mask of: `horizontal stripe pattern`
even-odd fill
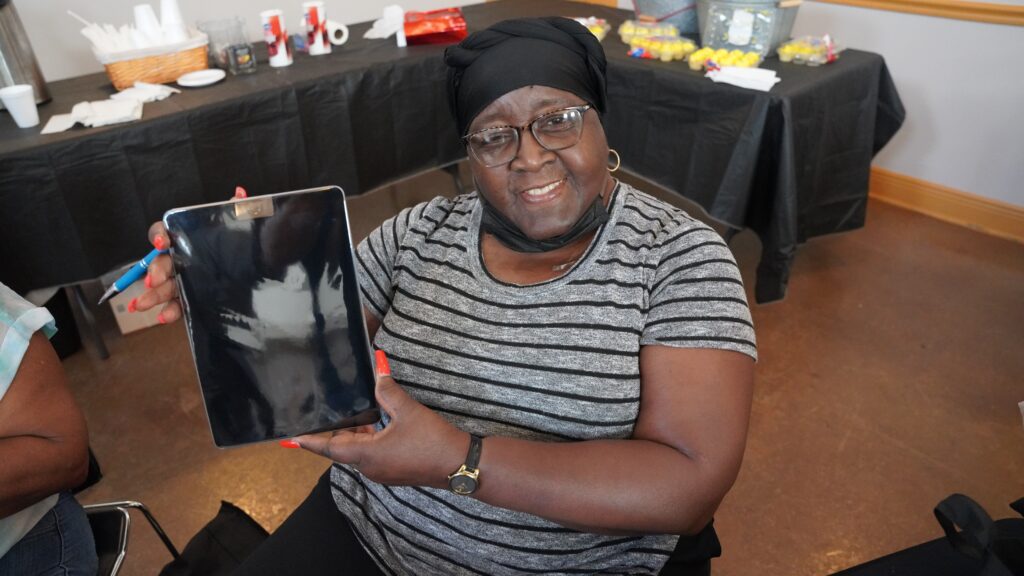
[[[531,286],[511,286],[494,279],[484,270],[479,254],[479,203],[475,194],[436,200],[404,210],[369,235],[357,248],[360,287],[369,309],[383,320],[374,344],[388,353],[393,375],[412,396],[465,430],[484,436],[504,436],[543,441],[564,441],[630,437],[638,414],[640,389],[639,350],[644,344],[735,350],[756,357],[754,334],[740,277],[730,251],[714,231],[675,208],[620,183],[612,199],[609,218],[583,260],[558,279]],[[351,469],[339,465],[331,472],[336,501],[376,560],[395,574],[657,574],[678,540],[674,535],[614,537],[577,532],[528,514],[497,508],[443,491],[416,487],[385,487],[368,481]]]

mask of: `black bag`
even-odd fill
[[[205,526],[191,539],[179,558],[164,567],[159,576],[215,576],[231,574],[268,536],[267,531],[243,511],[230,503],[222,501],[221,507],[216,517]]]
[[[835,573],[835,576],[1024,576],[1024,518],[1011,518],[993,521],[983,508],[970,498],[961,494],[953,494],[938,504],[933,512],[947,536]],[[1009,505],[1024,517],[1024,497]]]

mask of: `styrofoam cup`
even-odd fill
[[[27,84],[22,84],[0,88],[0,99],[15,121],[20,128],[29,128],[39,124],[39,117],[33,87]]]
[[[160,22],[163,27],[170,25],[184,24],[184,20],[177,0],[160,0],[160,7],[161,17]]]
[[[160,0],[160,10],[161,14],[160,21],[163,35],[167,43],[172,43],[181,42],[188,39],[188,31],[179,7],[177,0]]]
[[[134,5],[135,27],[143,33],[150,41],[154,45],[158,46],[164,44],[163,32],[161,26],[151,5],[147,4]]]

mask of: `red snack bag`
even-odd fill
[[[457,43],[468,35],[465,20],[459,8],[449,8],[423,12],[409,11],[405,13],[404,30],[408,45]]]

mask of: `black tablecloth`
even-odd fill
[[[352,26],[352,40],[329,56],[310,57],[297,53],[294,66],[274,70],[262,62],[258,72],[146,105],[142,122],[42,136],[35,129],[19,130],[7,114],[0,116],[0,281],[21,291],[94,278],[147,252],[146,228],[169,208],[224,199],[240,184],[254,195],[335,183],[356,195],[410,174],[455,162],[465,156],[448,111],[440,46],[395,47],[393,42],[361,39],[369,24]],[[619,151],[625,168],[699,203],[714,218],[736,229],[751,227],[764,243],[755,296],[762,302],[782,298],[796,246],[810,237],[863,226],[871,157],[892,137],[904,118],[903,108],[881,56],[848,49],[837,63],[813,69],[769,59],[764,66],[778,71],[782,81],[767,94],[714,83],[682,64],[630,59],[614,32],[603,41],[609,58],[609,111],[604,119],[611,146]],[[477,30],[505,18],[527,15],[601,16],[616,26],[631,13],[598,6],[559,1],[511,0],[464,7],[468,28]],[[80,101],[104,99],[114,91],[103,73],[50,83],[53,101],[39,108],[42,122]]]

